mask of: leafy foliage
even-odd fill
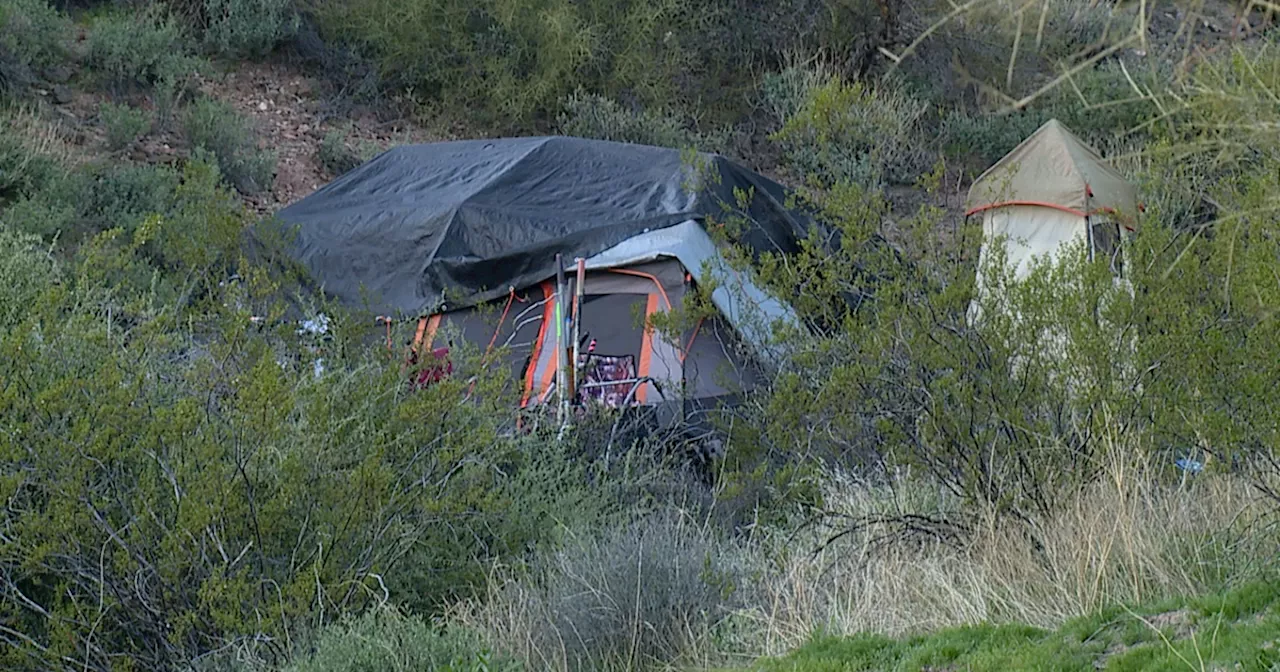
[[[347,142],[347,134],[336,130],[326,134],[317,150],[317,157],[325,168],[331,175],[338,176],[350,171],[361,165],[370,158],[369,154],[374,150],[370,147],[365,147],[362,152],[349,148]]]
[[[806,91],[802,104],[781,101],[777,104],[780,111],[794,110],[776,136],[796,170],[806,177],[813,177],[825,184],[848,182],[873,187],[886,183],[913,183],[929,166],[932,160],[927,147],[921,146],[920,121],[927,108],[900,89],[882,85],[877,89],[859,82],[850,84],[836,78]]]
[[[393,608],[378,608],[356,617],[348,618],[326,627],[316,639],[314,650],[285,667],[285,672],[359,672],[365,670],[446,670],[450,672],[487,672],[515,668],[495,659],[474,634],[454,628],[442,631],[432,627],[421,619]]]
[[[725,144],[725,138],[704,135],[688,128],[686,123],[674,115],[652,110],[638,111],[626,109],[616,101],[596,95],[590,95],[579,92],[568,99],[559,118],[560,131],[566,135],[682,149],[692,148],[704,151],[714,151]]]
[[[0,93],[10,92],[21,85],[31,83],[37,77],[36,69],[57,65],[67,58],[65,43],[68,31],[69,21],[51,6],[47,0],[4,0],[0,5]]]
[[[150,116],[146,111],[126,105],[112,104],[108,103],[101,107],[100,116],[105,128],[108,147],[113,150],[119,150],[130,146],[149,131],[151,124]]]
[[[0,202],[35,193],[57,178],[62,172],[61,168],[53,158],[33,145],[32,140],[21,135],[13,125],[6,125],[0,132]]]
[[[232,196],[219,190],[216,170],[194,163],[164,213],[146,218],[130,235],[109,229],[81,249],[73,280],[37,309],[30,306],[0,342],[6,354],[0,367],[4,499],[8,502],[0,551],[7,668],[72,661],[91,669],[110,669],[112,659],[124,655],[149,668],[172,666],[253,633],[277,637],[312,615],[316,602],[331,604],[330,615],[355,610],[380,593],[381,580],[411,556],[437,583],[419,588],[424,606],[467,590],[468,578],[482,576],[473,566],[516,540],[492,538],[510,502],[493,497],[499,465],[510,462],[513,445],[497,433],[507,405],[501,388],[482,381],[473,402],[458,404],[467,381],[449,381],[418,395],[405,396],[398,366],[340,336],[328,344],[301,344],[291,328],[259,333],[248,319],[252,305],[278,316],[262,298],[262,272],[252,271],[247,284],[222,282],[237,257],[243,220]],[[310,363],[322,355],[327,371],[317,379]],[[95,610],[94,627],[80,625],[84,608]]]
[[[739,110],[742,94],[752,88],[739,64],[769,62],[808,35],[853,60],[862,60],[874,39],[864,39],[881,33],[880,16],[870,4],[800,0],[776,3],[663,0],[658,3],[550,0],[532,2],[497,0],[469,3],[444,0],[407,4],[389,0],[326,0],[317,4],[322,38],[373,58],[386,85],[409,90],[420,100],[439,100],[445,110],[483,111],[485,124],[521,128],[553,119],[561,102],[580,89],[612,99],[632,99],[649,108],[698,98],[714,110]]]
[[[140,86],[149,87],[159,84],[177,84],[202,68],[201,61],[190,56],[181,27],[159,4],[151,4],[139,11],[110,13],[95,18],[90,28],[87,64],[102,76],[108,85],[118,88]]]
[[[268,151],[258,149],[254,134],[247,121],[228,104],[211,98],[199,98],[187,109],[183,122],[183,131],[192,147],[212,154],[224,175],[241,193],[254,194],[269,188],[275,177],[275,155]]]
[[[56,284],[61,274],[61,269],[39,238],[13,230],[5,225],[0,225],[0,288],[0,333],[4,333],[9,329],[22,322],[28,310],[37,303],[37,299]]]
[[[277,45],[293,36],[298,26],[298,17],[293,13],[290,0],[204,0],[204,12],[208,24],[204,34],[204,41],[207,48],[223,56],[261,58],[270,53]]]

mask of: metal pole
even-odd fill
[[[567,336],[564,322],[565,288],[565,276],[562,255],[557,253],[556,257],[557,275],[556,315],[557,369],[557,388],[560,405],[560,421],[562,430],[567,417],[567,411],[568,397],[565,389],[567,384],[566,367],[566,345],[565,340]]]
[[[575,286],[575,298],[573,312],[572,359],[572,388],[575,392],[579,389],[582,364],[580,360],[581,309],[584,294],[585,278],[585,258],[576,258],[577,268]]]

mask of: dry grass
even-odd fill
[[[84,160],[84,152],[75,145],[73,131],[64,126],[62,122],[42,113],[39,109],[29,104],[0,109],[0,123],[11,136],[20,139],[25,150],[32,156],[47,156],[62,165],[73,165]]]
[[[534,669],[582,669],[572,656],[604,641],[645,641],[646,658],[623,647],[592,663],[593,668],[642,669],[659,662],[710,662],[781,654],[800,646],[819,630],[835,635],[870,632],[899,636],[982,622],[1018,622],[1049,628],[1114,603],[1131,603],[1205,591],[1255,572],[1254,562],[1274,555],[1274,543],[1256,530],[1270,509],[1241,477],[1205,474],[1180,482],[1157,484],[1154,466],[1125,459],[1114,462],[1107,478],[1065,499],[1057,514],[1022,525],[975,517],[967,543],[876,544],[887,528],[873,524],[828,545],[823,542],[848,528],[833,522],[794,536],[789,530],[762,531],[750,540],[727,541],[705,527],[681,521],[642,536],[652,547],[639,554],[621,547],[618,532],[570,546],[537,576],[497,571],[487,599],[458,610],[461,619]],[[886,486],[833,475],[826,489],[835,522],[916,513],[932,516],[959,514],[959,503],[907,475]],[[718,600],[706,593],[673,606],[648,594],[693,586],[672,578],[702,556],[713,557],[715,571],[736,581],[732,599]],[[680,558],[661,568],[618,574],[615,560],[624,556],[638,565],[656,558]],[[637,606],[657,601],[663,608]]]
[[[1270,509],[1245,480],[1230,476],[1205,475],[1184,483],[1157,486],[1143,470],[1116,470],[1112,479],[1091,485],[1068,499],[1054,516],[1032,521],[1033,535],[1022,525],[980,521],[970,542],[961,547],[939,543],[923,547],[872,550],[872,541],[884,531],[873,526],[815,554],[793,553],[756,586],[755,608],[743,615],[753,623],[740,647],[752,654],[779,654],[800,645],[819,627],[832,634],[867,632],[902,635],[983,622],[1018,622],[1047,628],[1114,603],[1129,603],[1208,590],[1229,579],[1252,573],[1254,561],[1273,555],[1275,546],[1254,531]],[[888,498],[875,493],[887,491],[846,479],[833,481],[829,495],[841,511],[859,518],[868,512],[937,510],[938,498],[913,494],[907,484],[899,484]],[[763,558],[780,551],[775,540],[765,540],[753,554]]]

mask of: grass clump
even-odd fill
[[[107,147],[114,151],[120,150],[128,147],[148,133],[151,127],[150,115],[144,110],[121,104],[105,103],[100,107],[100,116],[106,133]]]
[[[269,189],[274,179],[276,158],[273,152],[257,149],[254,133],[247,121],[228,104],[211,98],[199,98],[187,109],[183,121],[184,134],[192,148],[209,152],[228,181],[240,192],[246,194],[255,194]]]

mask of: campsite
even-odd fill
[[[237,672],[799,670],[1280,670],[1280,33],[1273,4],[1251,0],[473,0],[0,0],[0,670]]]

